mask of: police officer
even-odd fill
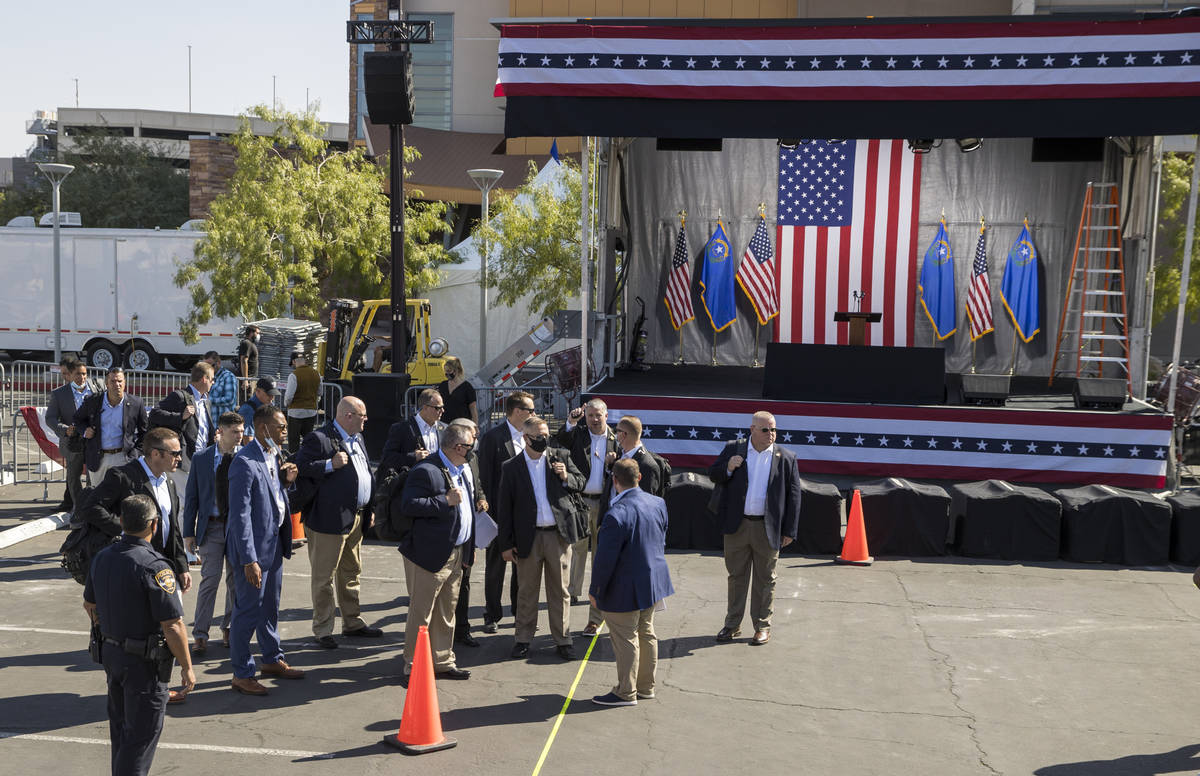
[[[117,776],[148,774],[163,725],[173,656],[182,667],[182,697],[193,689],[195,680],[189,653],[181,603],[176,593],[178,582],[167,560],[149,545],[160,518],[159,508],[150,497],[139,493],[121,501],[122,540],[97,553],[84,592],[84,607],[93,623],[93,656],[103,663],[107,675],[112,773]]]

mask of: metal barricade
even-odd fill
[[[3,397],[0,401],[4,415],[10,415],[23,406],[46,406],[52,390],[63,384],[60,367],[55,363],[18,360],[11,363],[11,372],[5,380]]]

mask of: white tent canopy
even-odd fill
[[[431,301],[434,316],[433,329],[436,335],[444,338],[450,343],[450,353],[461,359],[467,376],[479,370],[480,294],[480,269],[483,247],[478,235],[474,233],[451,250],[463,259],[462,263],[444,265],[440,268],[441,280],[438,286],[423,293]],[[512,307],[495,305],[494,291],[489,294],[487,321],[487,360],[494,358],[539,322],[541,316],[529,310],[529,297],[523,298]],[[557,196],[564,197],[566,189],[563,174],[567,168],[551,158],[533,179],[533,185],[548,185]],[[518,202],[528,201],[528,194],[518,196]],[[491,223],[502,229],[502,221],[498,218]],[[573,340],[566,345],[579,344]]]

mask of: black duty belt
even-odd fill
[[[110,454],[119,453],[123,452],[123,448],[119,447],[118,448],[106,449],[102,449],[99,451],[103,454]]]
[[[543,531],[547,532],[552,531],[557,531],[558,529],[556,525],[554,526],[535,526],[536,531]]]

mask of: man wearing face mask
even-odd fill
[[[581,491],[586,481],[562,449],[548,450],[548,426],[541,418],[531,417],[523,425],[525,450],[501,466],[499,493],[496,506],[499,548],[505,561],[515,562],[519,578],[513,658],[520,659],[528,656],[537,621],[538,602],[542,577],[545,581],[549,626],[559,657],[569,661],[575,657],[568,630],[570,602],[567,586],[572,545],[580,538],[572,493]]]
[[[101,387],[87,377],[87,366],[72,356],[64,357],[60,367],[67,382],[51,392],[46,413],[46,422],[58,435],[60,452],[63,456],[67,479],[67,492],[63,502],[64,511],[73,511],[82,490],[82,477],[85,473],[84,439],[75,431],[74,416],[86,398],[101,391]]]
[[[456,418],[447,425],[461,427],[471,432],[471,450],[465,455],[466,461],[463,465],[464,475],[471,481],[475,512],[486,512],[489,508],[479,474],[479,463],[476,451],[478,434],[477,426],[472,420],[465,418]],[[455,643],[477,648],[481,643],[471,635],[468,616],[470,591],[470,576],[474,558],[472,553],[472,557],[464,559],[462,576],[456,609],[454,639]]]

